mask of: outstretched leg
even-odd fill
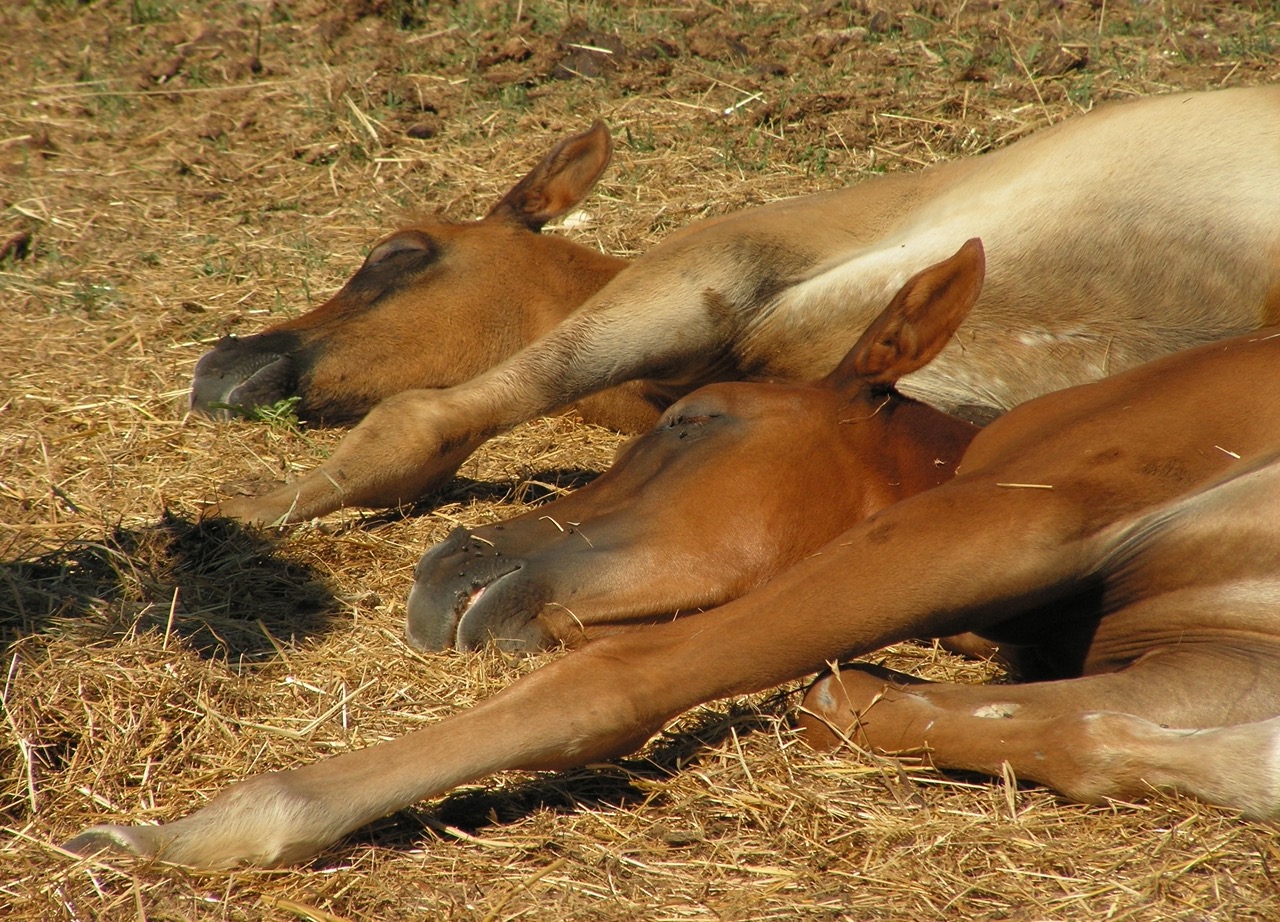
[[[1274,690],[1280,686],[1280,649],[1273,645],[1247,649],[1214,647],[1170,648],[1147,655],[1120,672],[1059,681],[1010,686],[933,684],[872,666],[851,666],[823,676],[807,691],[800,720],[807,739],[819,747],[847,740],[879,752],[924,754],[935,766],[1000,775],[1007,764],[1019,779],[1038,781],[1078,801],[1132,800],[1161,789],[1237,809],[1254,818],[1280,818],[1280,718]]]
[[[258,776],[230,788],[195,813],[165,826],[96,826],[67,843],[75,851],[118,849],[196,866],[271,865],[304,860],[355,828],[421,799],[505,769],[562,769],[618,756],[636,749],[673,717],[699,703],[765,688],[812,672],[845,656],[862,654],[899,640],[956,626],[941,600],[960,600],[971,624],[976,612],[1004,610],[1010,597],[1024,596],[1027,586],[1066,582],[1087,559],[1054,540],[1062,525],[1045,511],[1060,497],[1036,498],[1035,515],[1017,514],[1029,507],[1024,493],[1004,492],[990,498],[980,485],[975,496],[956,499],[966,509],[982,509],[1020,527],[974,530],[972,520],[941,519],[928,494],[894,505],[745,597],[703,614],[603,638],[539,669],[478,706],[400,738],[291,771]],[[918,557],[934,561],[908,584],[889,563]],[[980,585],[971,578],[976,571],[986,574]]]
[[[781,282],[774,276],[789,269],[777,261],[776,248],[741,241],[729,257],[709,258],[686,236],[643,256],[547,335],[496,367],[451,389],[405,391],[381,401],[347,437],[329,459],[297,480],[257,497],[227,500],[216,513],[264,525],[305,520],[345,506],[390,506],[415,500],[448,482],[460,464],[486,439],[536,416],[556,412],[592,394],[638,378],[666,383],[661,388],[675,397],[712,380],[739,375],[727,353],[742,323]],[[636,400],[631,421],[651,417]]]

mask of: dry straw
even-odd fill
[[[607,466],[619,437],[566,419],[539,420],[482,448],[447,494],[411,510],[339,514],[279,538],[197,521],[202,504],[226,490],[296,475],[332,449],[340,433],[212,422],[183,414],[191,364],[217,335],[249,332],[315,304],[353,269],[366,245],[399,214],[421,207],[462,219],[479,215],[555,139],[601,115],[620,138],[614,165],[568,233],[611,252],[634,256],[694,218],[994,148],[1111,97],[1277,79],[1275,5],[1003,2],[626,5],[340,2],[5,4],[0,19],[0,241],[11,241],[0,263],[0,630],[6,643],[0,745],[0,916],[10,921],[120,919],[1251,919],[1280,918],[1280,853],[1274,828],[1168,798],[1106,808],[1074,806],[1018,781],[956,777],[856,753],[816,754],[795,743],[784,720],[793,694],[716,705],[687,715],[636,758],[559,775],[498,777],[374,824],[300,870],[203,875],[152,865],[73,860],[53,844],[95,821],[161,822],[191,810],[234,779],[388,739],[477,702],[542,660],[412,652],[401,639],[402,603],[416,556],[455,526],[511,515]],[[933,677],[980,681],[995,671],[917,644],[885,653],[889,665]]]

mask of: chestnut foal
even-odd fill
[[[1071,679],[1014,686],[924,685],[868,667],[846,667],[819,680],[805,697],[806,730],[818,743],[851,736],[881,751],[926,750],[937,766],[1014,773],[1080,799],[1133,798],[1152,788],[1174,790],[1260,817],[1280,818],[1280,401],[1272,384],[1280,357],[1280,329],[1199,347],[1117,376],[1025,403],[976,435],[953,478],[879,510],[747,594],[708,612],[602,637],[528,675],[479,705],[393,741],[237,784],[191,815],[164,826],[93,826],[67,844],[76,851],[120,850],[189,865],[277,864],[305,860],[367,821],[503,769],[562,769],[632,752],[675,715],[699,703],[765,688],[906,638],[966,631],[1033,646]],[[976,300],[983,273],[981,247],[971,242],[952,258],[914,277],[817,392],[833,388],[845,395],[840,421],[855,428],[892,394],[893,382],[933,360]]]
[[[404,230],[385,240],[332,303],[263,337],[269,346],[245,366],[251,377],[220,400],[249,401],[281,381],[304,388],[304,406],[319,414],[352,415],[387,394],[325,462],[296,481],[258,496],[227,499],[221,514],[265,524],[308,519],[345,505],[388,506],[415,500],[448,481],[464,458],[493,434],[616,385],[640,379],[629,417],[652,419],[657,408],[707,382],[756,378],[808,381],[827,373],[912,271],[946,256],[960,241],[980,235],[991,259],[983,296],[961,336],[932,363],[903,382],[904,391],[946,411],[984,420],[1038,395],[1107,375],[1190,346],[1280,323],[1280,86],[1147,98],[1069,120],[993,153],[704,221],[674,234],[623,270],[591,250],[530,233],[585,193],[608,157],[599,134],[577,138],[513,190],[482,223],[452,229],[432,223]],[[432,352],[467,360],[444,376],[422,378],[406,355]],[[236,364],[231,347],[220,347],[200,362],[195,389],[198,406],[216,368]],[[425,342],[412,331],[435,329],[421,318],[459,310],[440,340]],[[521,332],[503,327],[504,318],[525,316],[516,305],[535,297],[543,304]],[[334,361],[306,370],[323,326]],[[470,285],[482,293],[479,306],[504,305],[496,319],[463,295]],[[477,330],[499,343],[491,352],[469,339]]]
[[[541,234],[542,227],[580,204],[608,165],[613,148],[607,129],[598,121],[589,131],[562,140],[479,220],[459,223],[423,217],[376,242],[360,268],[335,295],[311,311],[247,337],[225,336],[196,363],[190,405],[199,412],[224,417],[296,396],[297,415],[312,425],[355,423],[383,399],[405,390],[447,388],[482,373],[547,333],[627,265],[627,261],[590,249],[558,234]],[[636,432],[650,426],[658,414],[638,383],[583,398],[576,407],[587,421]]]

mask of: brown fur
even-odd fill
[[[251,777],[184,819],[162,826],[94,827],[67,845],[76,850],[118,849],[193,865],[275,864],[305,859],[354,828],[415,801],[502,769],[561,769],[629,753],[684,709],[715,698],[762,689],[901,639],[968,631],[1036,645],[1074,671],[1068,680],[1010,686],[924,685],[872,666],[841,670],[818,681],[805,698],[803,730],[817,744],[852,740],[885,751],[927,752],[937,765],[1035,779],[1085,802],[1136,797],[1153,788],[1179,791],[1260,817],[1280,819],[1280,626],[1275,605],[1280,577],[1280,404],[1268,382],[1280,360],[1280,329],[1200,347],[1118,376],[1028,402],[991,425],[970,444],[954,478],[881,509],[741,598],[708,612],[602,638],[526,676],[492,699],[401,738],[287,772]],[[920,310],[903,310],[912,297],[897,299],[843,365],[886,381],[895,379],[934,352],[952,325],[931,320],[963,315],[966,286],[945,282],[982,274],[977,248],[967,247],[913,287],[935,294]],[[814,456],[813,476],[821,475],[826,459]]]
[[[420,560],[408,606],[408,637],[418,648],[473,647],[490,641],[511,650],[578,644],[637,624],[650,623],[720,605],[746,593],[876,510],[949,480],[978,428],[893,391],[897,378],[928,364],[971,308],[981,288],[981,250],[975,240],[966,245],[977,256],[959,272],[924,271],[912,279],[836,370],[814,385],[739,383],[710,384],[675,404],[653,429],[628,444],[609,471],[585,487],[507,522],[469,530],[459,529]],[[954,284],[949,312],[937,309],[942,289]],[[909,338],[911,354],[898,354]],[[823,501],[813,502],[819,483]]]
[[[289,397],[298,397],[297,414],[312,424],[356,422],[384,398],[409,390],[454,387],[496,365],[543,336],[617,274],[628,262],[587,248],[560,235],[540,233],[542,226],[577,205],[594,185],[611,156],[609,133],[598,123],[590,130],[562,141],[479,221],[456,223],[421,216],[375,244],[361,269],[335,295],[313,310],[246,338],[225,338],[198,362],[192,393],[193,408],[215,414],[269,405]],[[589,421],[631,432],[647,428],[658,414],[637,383],[577,400],[576,408]]]
[[[689,227],[637,260],[534,343],[487,371],[446,390],[404,390],[376,406],[323,466],[260,497],[227,501],[221,514],[263,523],[301,520],[347,505],[383,506],[416,499],[447,481],[464,458],[490,435],[623,382],[642,379],[646,401],[659,404],[712,381],[758,376],[805,382],[827,373],[913,270],[940,259],[969,237],[983,237],[989,261],[986,285],[966,329],[930,364],[902,381],[903,391],[941,409],[986,420],[1034,396],[1121,370],[1192,345],[1262,327],[1270,318],[1280,267],[1273,258],[1280,241],[1280,88],[1260,88],[1144,99],[1060,124],[995,153],[910,175],[869,181],[847,189],[768,205]],[[571,195],[552,198],[560,208]]]

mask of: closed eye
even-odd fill
[[[682,414],[669,418],[666,424],[667,428],[695,427],[704,425],[716,416],[711,414],[686,415]]]
[[[428,236],[420,232],[406,231],[389,238],[373,248],[358,271],[348,281],[343,290],[347,293],[373,299],[367,306],[411,279],[419,272],[430,266],[439,256],[438,245]]]
[[[701,435],[707,431],[706,427],[714,420],[718,419],[721,414],[711,413],[685,413],[672,416],[666,422],[664,428],[670,432],[674,432],[677,438],[682,440]]]
[[[417,260],[430,259],[435,255],[433,241],[424,234],[411,232],[397,235],[376,246],[366,257],[365,268],[371,268],[395,260],[399,261],[411,257]]]

